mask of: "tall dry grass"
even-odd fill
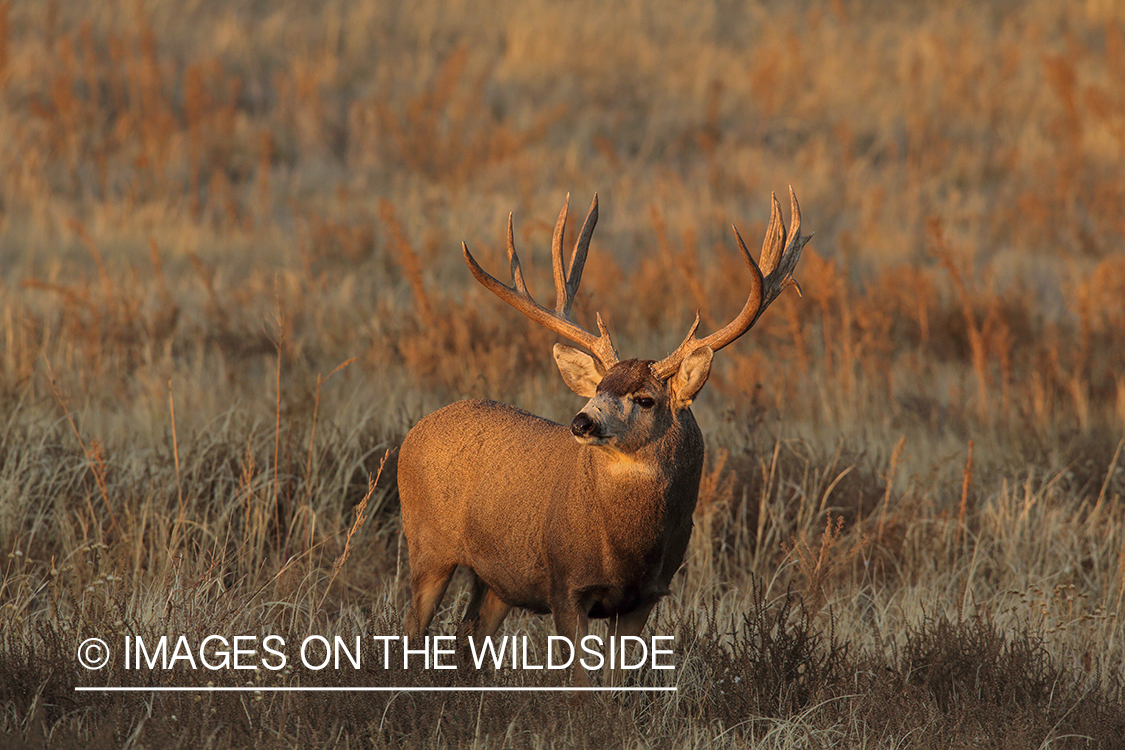
[[[619,5],[500,2],[486,15],[462,4],[105,2],[0,3],[0,585],[0,731],[6,743],[63,745],[603,745],[672,746],[751,742],[772,746],[1110,746],[1125,730],[1123,598],[1125,594],[1125,280],[1122,163],[1125,149],[1125,17],[1115,3],[853,3]],[[487,268],[502,268],[501,232],[511,210],[531,287],[550,287],[545,248],[562,195],[601,195],[602,218],[576,314],[586,322],[600,309],[627,356],[661,356],[677,344],[697,308],[706,328],[723,324],[743,303],[746,281],[728,223],[748,237],[764,232],[769,193],[793,183],[815,236],[797,272],[806,296],[784,295],[749,336],[723,352],[695,409],[710,449],[688,561],[650,629],[677,636],[676,695],[568,705],[551,697],[239,697],[75,695],[73,686],[88,683],[235,684],[231,675],[87,673],[73,659],[82,638],[175,633],[395,634],[405,603],[405,556],[397,516],[394,448],[418,417],[460,396],[489,396],[564,421],[577,407],[549,363],[551,340],[472,283],[457,248],[466,239]],[[356,684],[423,684],[432,676],[368,670],[345,678]],[[516,615],[506,629],[546,638],[544,619]],[[260,684],[320,684],[338,678],[286,672]],[[460,682],[522,684],[527,674],[459,675]]]

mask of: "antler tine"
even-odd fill
[[[562,252],[570,196],[568,192],[557,220],[552,239],[552,266],[556,295],[556,302],[555,311],[560,315],[567,315],[570,304],[564,270]]]
[[[507,252],[513,281],[514,289],[523,295],[530,296],[525,283],[522,272],[519,259],[514,247],[513,215],[510,211],[507,226]]]
[[[565,226],[568,214],[569,194],[557,221],[552,240],[552,267],[556,289],[556,313],[568,318],[577,292],[588,253],[589,245],[598,217],[597,193],[595,193],[588,213],[573,249],[569,265],[564,272],[562,248],[564,242]]]
[[[480,284],[535,322],[589,350],[608,368],[619,361],[618,353],[599,314],[596,320],[600,335],[596,336],[574,323],[569,316],[570,307],[577,290],[596,218],[596,198],[584,225],[571,260],[569,277],[563,277],[561,249],[567,208],[565,204],[556,227],[552,245],[552,253],[557,291],[559,298],[556,311],[549,310],[535,301],[527,289],[514,243],[513,217],[509,216],[507,235],[507,251],[514,285],[509,287],[484,270],[471,254],[466,243],[462,243],[464,256],[472,274]]]
[[[773,267],[767,269],[764,257],[762,267],[766,274],[765,280],[764,300],[758,314],[759,316],[785,288],[791,285],[795,287],[799,295],[803,294],[799,285],[791,276],[800,257],[802,249],[815,233],[802,237],[799,232],[801,223],[800,207],[792,187],[790,185],[791,215],[788,242],[784,243],[784,248],[773,261]],[[777,221],[780,227],[780,216]]]
[[[587,257],[591,238],[598,219],[598,198],[595,192],[588,213],[578,236],[568,269],[566,281],[566,303],[562,314],[568,317],[579,286]]]
[[[751,287],[746,303],[737,317],[721,329],[702,339],[694,338],[699,319],[698,314],[686,338],[672,354],[651,366],[657,377],[666,378],[676,371],[685,357],[703,346],[709,346],[714,352],[730,344],[749,330],[773,300],[791,283],[801,289],[792,278],[801,251],[812,235],[802,237],[799,233],[800,225],[800,211],[794,191],[790,188],[792,217],[789,232],[785,232],[778,201],[771,193],[771,216],[763,246],[760,264],[755,263],[736,227],[734,231],[738,246],[751,270]]]
[[[780,206],[775,193],[771,193],[771,214],[760,256],[760,267],[763,273],[767,275],[775,269],[786,243],[786,233],[782,219]]]

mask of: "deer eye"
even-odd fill
[[[652,408],[655,404],[655,400],[650,397],[643,396],[635,399],[635,403],[644,409],[648,409]]]

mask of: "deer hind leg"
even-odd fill
[[[493,590],[482,580],[474,574],[471,597],[462,622],[462,628],[467,636],[472,638],[479,648],[482,644],[484,638],[495,634],[512,607],[497,596]]]
[[[493,590],[489,589],[485,595],[480,612],[479,625],[477,632],[480,637],[489,637],[495,634],[510,611],[512,607],[497,596]]]
[[[424,637],[456,569],[456,564],[449,564],[439,567],[418,566],[412,569],[411,576],[412,608],[406,619],[405,626],[408,636],[417,640]]]
[[[609,626],[609,637],[616,640],[624,636],[639,636],[656,602],[652,601],[641,606],[629,613],[611,619]],[[607,680],[608,684],[615,687],[623,685],[627,674],[624,670],[611,666]],[[618,661],[625,659],[623,644],[618,640],[617,645]]]
[[[489,591],[488,587],[479,576],[476,575],[475,571],[471,571],[472,575],[470,598],[462,620],[462,626],[470,628],[476,625],[485,594]]]

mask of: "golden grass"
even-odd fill
[[[243,744],[600,745],[621,726],[634,746],[706,744],[736,737],[774,746],[952,746],[983,736],[1017,747],[1097,741],[1124,714],[1125,445],[1125,182],[1124,15],[1115,2],[869,5],[859,2],[638,7],[499,1],[486,14],[459,4],[94,2],[0,3],[0,551],[0,626],[6,678],[0,736],[27,743],[152,745],[176,736],[170,714],[194,710],[189,743]],[[406,596],[392,451],[418,418],[460,396],[492,397],[562,421],[578,407],[549,362],[551,339],[471,282],[458,248],[465,239],[486,268],[501,268],[503,224],[511,211],[529,287],[549,289],[548,238],[562,197],[600,195],[601,221],[575,315],[588,323],[600,309],[626,356],[661,357],[678,343],[697,308],[707,329],[723,323],[743,304],[746,278],[728,224],[749,238],[765,231],[769,193],[793,184],[814,237],[796,273],[806,296],[783,295],[750,335],[722,352],[696,410],[710,450],[687,563],[652,629],[678,635],[677,697],[572,708],[546,700],[485,702],[330,704],[303,698],[213,703],[75,699],[70,688],[94,678],[74,665],[74,645],[87,635],[228,632],[396,633]],[[957,698],[964,654],[992,661],[977,698],[1013,722],[1051,715],[1056,724],[1009,734]],[[1086,691],[1064,720],[1036,701],[1045,674]],[[816,666],[816,678],[766,678],[765,658]],[[736,675],[778,688],[778,699],[715,687]],[[548,635],[544,619],[514,615],[506,630]],[[1068,724],[1081,712],[1104,724]]]

